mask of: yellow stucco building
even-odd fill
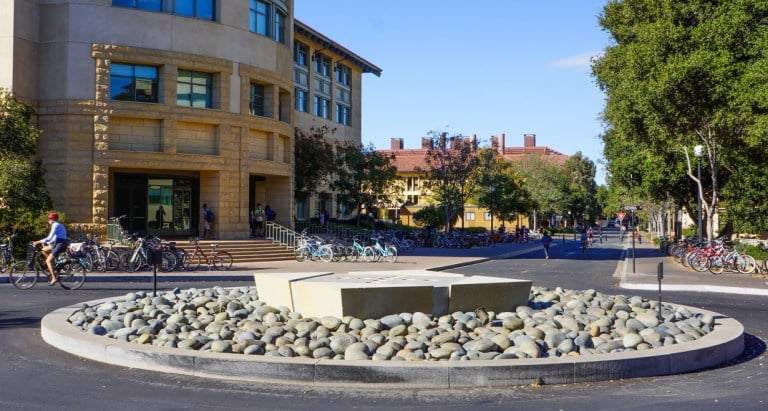
[[[422,137],[421,142],[421,147],[414,149],[405,149],[403,138],[392,138],[389,150],[377,150],[382,154],[393,157],[393,163],[397,169],[398,182],[395,186],[399,191],[383,201],[386,206],[381,209],[378,217],[391,220],[396,218],[404,225],[415,225],[411,217],[412,214],[434,202],[421,174],[417,169],[426,169],[425,156],[432,144],[432,137]],[[562,164],[570,157],[546,146],[536,146],[536,134],[524,134],[523,139],[523,146],[513,147],[507,147],[505,143],[505,134],[500,134],[491,137],[491,146],[500,156],[508,161],[518,161],[526,156],[538,156]],[[513,230],[517,227],[532,227],[534,216],[518,215],[506,220],[501,220],[496,217],[492,219],[488,209],[476,206],[469,201],[465,205],[464,213],[460,216],[455,226],[468,228],[479,227],[496,230],[503,224],[507,231]],[[462,136],[462,138],[477,141],[477,135]]]

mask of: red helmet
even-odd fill
[[[58,218],[59,218],[57,213],[51,213],[48,215],[48,219],[51,220],[58,220]]]

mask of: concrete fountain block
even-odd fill
[[[336,317],[353,316],[359,318],[376,318],[403,312],[421,312],[438,315],[459,311],[472,311],[480,307],[496,312],[513,311],[516,306],[527,304],[532,281],[480,276],[468,277],[458,274],[421,270],[391,272],[361,271],[339,274],[323,272],[294,274],[286,273],[262,273],[254,275],[260,300],[274,306],[285,306],[307,317],[332,316]]]
[[[258,295],[260,300],[274,307],[283,306],[287,307],[294,311],[297,311],[294,303],[294,299],[292,293],[291,283],[317,277],[331,275],[331,272],[307,272],[303,273],[260,273],[254,274],[254,278]]]

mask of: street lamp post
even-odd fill
[[[698,145],[694,147],[694,154],[697,158],[697,171],[698,185],[697,183],[698,191],[698,207],[697,211],[698,219],[698,241],[701,242],[703,237],[702,216],[702,195],[701,172],[701,158],[703,155],[703,146]]]
[[[491,195],[490,204],[490,212],[491,228],[490,233],[491,237],[491,241],[493,242],[494,228],[493,211],[493,207],[494,193],[495,189],[493,185],[489,186],[489,191]]]
[[[463,193],[465,183],[466,183],[464,179],[463,178],[460,182],[461,191],[460,192],[461,209],[462,217],[461,215],[461,220],[462,226],[461,224],[462,234],[464,231],[464,223],[466,215],[466,212],[464,208],[464,191]]]

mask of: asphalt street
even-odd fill
[[[745,326],[747,349],[739,359],[720,367],[689,374],[580,384],[506,387],[490,389],[444,390],[348,390],[343,387],[325,389],[288,387],[206,379],[116,367],[82,359],[48,346],[40,337],[40,319],[50,310],[79,302],[120,295],[132,290],[151,290],[152,283],[88,282],[81,290],[71,291],[39,285],[30,290],[20,291],[7,284],[0,284],[0,342],[4,350],[0,363],[0,410],[115,410],[322,409],[331,407],[339,409],[470,409],[610,410],[689,409],[705,410],[738,409],[768,409],[768,394],[765,389],[768,331],[768,298],[760,296],[679,292],[666,292],[661,296],[666,301],[705,308],[736,318]],[[658,292],[622,290],[613,275],[622,250],[614,241],[592,247],[585,257],[573,242],[553,247],[551,260],[544,260],[539,248],[513,258],[493,260],[450,270],[457,273],[533,279],[534,285],[580,289],[594,289],[605,293],[637,295],[658,300]],[[213,286],[210,282],[160,283],[162,289]],[[253,281],[217,282],[221,286],[251,286]]]

